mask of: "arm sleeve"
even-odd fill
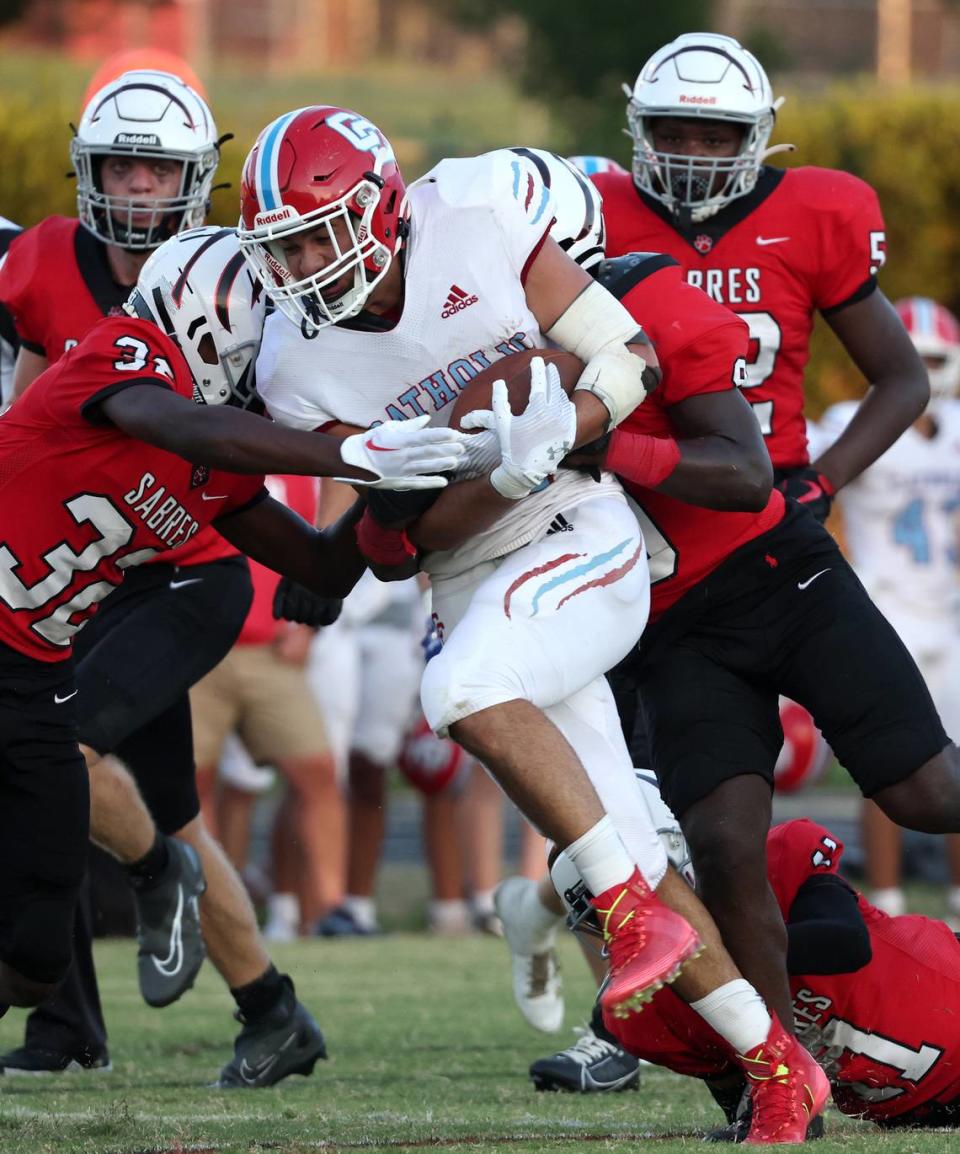
[[[109,423],[100,410],[101,403],[114,394],[133,385],[149,384],[178,392],[171,361],[171,352],[158,328],[144,321],[115,317],[100,321],[76,347],[68,352],[63,360],[64,369],[55,388],[46,392],[48,413],[56,420],[68,423],[79,415],[91,425],[104,425]],[[178,390],[188,396],[185,382]]]
[[[476,157],[443,161],[432,172],[439,194],[445,202],[458,208],[477,211],[478,228],[483,226],[483,217],[487,219],[501,239],[511,266],[522,281],[531,262],[546,238],[555,216],[555,195],[531,157],[503,149]]]
[[[789,975],[850,973],[859,970],[870,962],[872,954],[869,932],[860,912],[856,895],[844,879],[832,874],[810,876],[801,887],[790,909],[787,921],[788,940],[787,967]]]
[[[846,173],[830,172],[823,189],[822,204],[827,206],[821,222],[820,262],[813,288],[814,304],[825,314],[840,310],[871,294],[877,286],[877,276],[886,259],[886,239],[885,226],[877,195],[871,187],[861,180]]]
[[[42,323],[42,311],[35,308],[31,288],[36,282],[36,236],[33,230],[27,230],[12,239],[0,267],[0,302],[10,314],[20,342],[38,353],[43,353],[45,349],[45,333]]]
[[[749,333],[746,324],[732,312],[683,280],[681,271],[671,259],[659,264],[657,257],[638,267],[638,275],[646,266],[654,270],[637,280],[621,300],[653,342],[661,362],[663,377],[657,397],[664,407],[675,405],[695,395],[727,390],[736,387],[749,350]]]

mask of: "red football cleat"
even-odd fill
[[[640,1012],[662,986],[676,979],[684,965],[701,951],[702,945],[698,935],[685,919],[663,905],[636,870],[628,880],[593,898],[592,903],[598,914],[610,957],[609,977],[600,994],[601,1009],[616,1018],[625,1018],[632,1012]]]
[[[822,1112],[830,1095],[830,1088],[827,1076],[803,1046],[783,1029],[777,1017],[773,1015],[772,1026],[765,1042],[737,1058],[747,1075],[752,1101],[752,1120],[746,1144],[776,1144],[799,1143],[805,1141],[812,1125]],[[809,1136],[819,1136],[816,1131]]]

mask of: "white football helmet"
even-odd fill
[[[244,409],[256,400],[254,366],[262,335],[266,296],[240,251],[235,229],[207,226],[178,234],[157,248],[143,266],[136,286],[124,308],[132,316],[151,321],[176,342],[186,360],[194,380],[194,401],[210,405],[231,404]]]
[[[754,188],[764,160],[774,152],[791,148],[787,144],[767,150],[780,100],[774,101],[767,74],[754,56],[731,37],[707,33],[686,33],[657,51],[643,67],[632,90],[626,84],[628,133],[633,139],[633,176],[638,187],[678,215],[689,213],[693,221],[702,221]],[[731,158],[687,157],[655,150],[649,122],[662,116],[726,121],[743,127],[743,138],[739,153]]]
[[[548,188],[553,192],[555,219],[549,234],[571,258],[588,272],[594,269],[603,261],[605,254],[605,230],[600,192],[571,161],[548,151],[522,147],[509,149],[518,160],[513,163],[532,165]]]
[[[85,108],[70,148],[76,173],[78,214],[82,224],[98,238],[132,251],[151,251],[177,232],[203,225],[219,156],[217,131],[210,109],[199,95],[174,74],[151,70],[128,71],[97,92]],[[144,202],[127,197],[109,196],[103,192],[100,171],[104,157],[116,156],[173,161],[182,165],[178,195]],[[151,217],[145,224],[136,220],[147,207]]]
[[[896,301],[894,305],[918,353],[924,360],[929,378],[932,402],[957,397],[960,393],[960,323],[950,311],[930,298],[910,297]]]

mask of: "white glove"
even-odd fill
[[[428,414],[408,420],[390,420],[363,433],[353,435],[341,441],[340,456],[346,464],[374,473],[378,479],[369,481],[345,477],[333,478],[350,484],[398,490],[441,488],[447,485],[447,479],[437,474],[454,471],[464,456],[468,436],[452,429],[440,427],[427,428]]]
[[[571,449],[575,441],[577,424],[576,409],[564,392],[555,364],[545,364],[543,357],[535,357],[530,364],[531,386],[527,405],[523,413],[515,416],[511,412],[506,384],[500,379],[493,384],[492,410],[477,410],[462,417],[461,427],[494,429],[500,442],[501,463],[490,476],[491,483],[500,494],[512,500],[520,499],[539,487],[549,475],[555,473],[562,459]]]
[[[494,431],[486,430],[472,434],[468,437],[465,453],[458,467],[456,481],[468,480],[488,475],[501,461],[500,441]]]

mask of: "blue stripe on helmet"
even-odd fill
[[[279,146],[283,133],[290,122],[301,110],[297,110],[278,117],[268,129],[259,156],[260,181],[260,199],[264,211],[279,208],[279,190],[272,187],[272,171],[275,152]]]

